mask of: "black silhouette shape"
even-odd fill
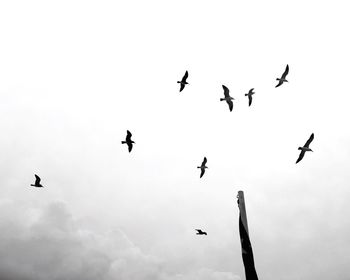
[[[305,152],[309,151],[313,152],[309,147],[310,143],[313,141],[314,137],[314,133],[313,132],[303,147],[299,147],[298,150],[302,150],[301,151],[298,158],[296,162],[297,163],[302,160],[305,154]]]
[[[188,84],[188,82],[186,81],[188,77],[188,71],[186,71],[181,81],[178,81],[176,82],[181,84],[180,88],[180,92],[184,89],[186,84]]]
[[[208,158],[204,157],[203,161],[201,165],[201,166],[196,167],[201,169],[200,179],[201,177],[202,179],[203,174],[204,175],[206,167],[207,169],[208,167],[206,166],[207,160],[207,159]]]
[[[35,177],[36,179],[34,184],[31,184],[31,186],[38,187],[44,187],[40,184],[41,178],[37,175],[35,173]]]
[[[276,88],[283,84],[285,82],[289,82],[286,79],[286,77],[289,72],[289,68],[288,63],[284,72],[281,77],[282,78],[277,78],[276,80],[280,82],[275,86]]]
[[[229,106],[230,111],[232,111],[233,107],[233,102],[231,101],[235,99],[233,98],[229,95],[229,90],[226,86],[222,85],[222,86],[224,90],[224,94],[225,98],[220,98],[220,101],[226,101]]]
[[[245,94],[245,96],[248,96],[249,102],[249,106],[251,106],[252,102],[252,95],[256,93],[252,91],[255,89],[253,88],[251,89],[250,89],[248,93]]]
[[[200,229],[194,229],[197,231],[196,235],[206,235],[208,234]]]
[[[133,142],[134,144],[136,143],[132,140],[131,139],[132,134],[131,133],[128,129],[127,132],[126,140],[121,142],[123,144],[127,144],[128,146],[128,150],[130,153],[133,147]]]

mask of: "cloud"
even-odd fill
[[[218,279],[238,280],[241,279],[230,272],[219,272],[204,268],[184,273],[168,273],[164,267],[165,261],[154,256],[145,254],[119,229],[100,234],[84,227],[73,217],[64,202],[54,202],[41,209],[16,203],[9,200],[0,200],[0,280],[7,280],[59,280],[68,279],[72,280],[79,279],[89,280],[96,279],[106,280],[117,279],[122,280],[126,279],[153,280],[190,280],[195,279],[214,280]]]
[[[240,277],[229,272],[218,272],[207,268],[203,268],[196,271],[190,273],[186,275],[178,275],[171,279],[176,280],[195,280],[199,279],[204,280],[240,280]]]

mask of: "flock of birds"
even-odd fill
[[[305,153],[309,151],[314,152],[309,147],[314,138],[313,132],[303,147],[299,147],[300,153],[296,163],[300,162],[304,157]],[[232,111],[233,107],[233,102],[234,98],[230,96],[228,88],[224,85],[222,85],[224,92],[224,98],[220,98],[220,101],[226,101],[229,107],[229,110]],[[127,134],[125,140],[120,142],[123,144],[127,144],[129,153],[132,151],[134,142],[131,138],[133,134],[127,129]],[[289,72],[289,66],[287,65],[281,77],[276,79],[278,83],[275,87],[281,86],[285,82],[289,82],[286,78]],[[186,71],[181,81],[177,81],[180,85],[180,92],[184,90],[185,86],[189,84],[187,81],[188,75],[188,71]],[[205,156],[200,166],[196,167],[201,170],[200,177],[201,179],[205,173],[205,171],[208,167],[206,166],[207,160]],[[253,87],[250,91],[244,95],[248,97],[248,106],[251,106],[252,102],[252,95],[255,94]],[[35,183],[30,185],[36,187],[44,187],[41,183],[41,178],[35,174]],[[208,234],[200,229],[196,229],[198,235],[206,235]]]

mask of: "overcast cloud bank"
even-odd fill
[[[20,280],[43,279],[47,280],[76,279],[99,279],[103,280],[118,279],[135,279],[182,280],[203,279],[212,280],[216,279],[239,280],[239,277],[230,272],[220,272],[205,268],[189,272],[184,275],[180,272],[173,275],[163,270],[163,261],[155,256],[144,254],[119,228],[103,234],[97,233],[90,229],[83,228],[68,209],[64,202],[53,202],[43,209],[37,209],[24,206],[9,200],[3,200],[0,204],[0,280],[9,280],[13,279]]]

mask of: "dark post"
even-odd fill
[[[239,191],[237,197],[237,201],[239,209],[240,214],[239,215],[239,230],[241,243],[242,253],[243,262],[245,269],[246,280],[258,280],[257,274],[256,274],[254,262],[253,253],[249,237],[248,225],[245,204],[244,195],[243,191]]]

